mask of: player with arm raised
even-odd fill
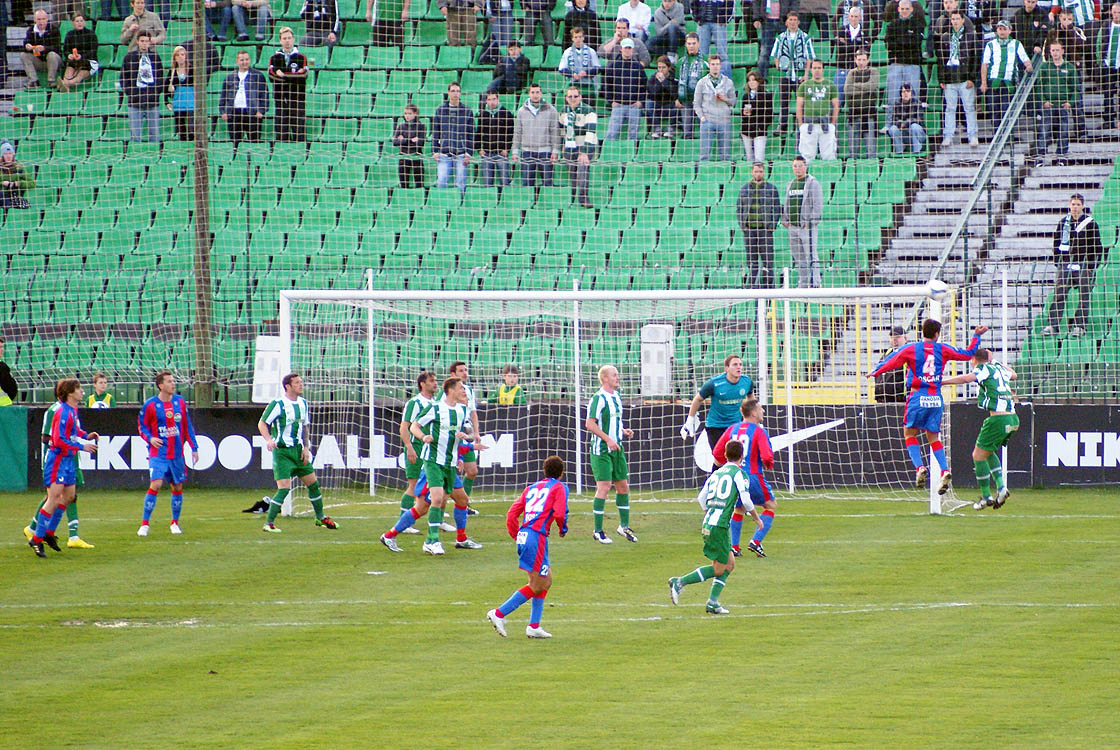
[[[91,549],[96,546],[83,540],[78,534],[79,522],[77,500],[77,490],[84,486],[84,480],[79,461],[75,459],[75,491],[74,498],[65,506],[69,536],[67,548]],[[42,452],[44,460],[49,449],[52,423],[54,416],[62,405],[57,399],[45,412],[41,433]],[[24,530],[24,534],[28,540],[32,539],[37,528],[41,510],[45,505],[48,498],[45,494],[30,523]]]
[[[686,586],[712,579],[711,591],[705,610],[713,614],[726,614],[730,612],[717,602],[727,578],[734,568],[734,557],[731,550],[729,534],[730,519],[736,507],[743,506],[754,520],[758,528],[762,528],[762,522],[751,500],[750,479],[741,466],[744,453],[744,444],[734,441],[727,444],[725,451],[727,462],[708,478],[701,493],[705,500],[705,511],[702,523],[703,555],[713,564],[700,567],[682,577],[673,577],[668,580],[671,601],[674,605],[678,603],[680,591]]]
[[[981,497],[973,506],[978,511],[986,507],[1001,508],[1011,494],[1006,485],[1002,466],[996,451],[1008,443],[1019,427],[1019,420],[1014,409],[1014,392],[1009,384],[1018,377],[1012,368],[992,360],[990,350],[981,348],[977,350],[972,359],[974,367],[973,372],[943,379],[942,383],[946,385],[976,382],[979,386],[978,405],[980,409],[988,411],[989,415],[984,421],[976,441],[972,455]],[[996,499],[992,499],[990,490],[993,483],[996,488]]]
[[[761,516],[762,526],[757,528],[747,548],[761,558],[766,556],[761,543],[772,527],[777,505],[775,497],[763,474],[763,469],[774,469],[774,454],[767,434],[761,423],[764,415],[763,407],[757,399],[751,398],[743,401],[740,410],[743,420],[728,428],[716,443],[713,453],[716,463],[721,466],[727,463],[727,446],[734,441],[742,444],[745,449],[744,470],[748,473],[750,497],[754,505],[764,507]],[[730,537],[733,555],[741,556],[740,539],[744,514],[740,503],[732,514],[730,524]]]
[[[481,434],[475,392],[468,382],[469,378],[469,369],[466,363],[461,361],[457,361],[452,363],[449,369],[451,377],[458,378],[461,382],[466,395],[466,404],[471,428],[466,431],[470,439],[476,441],[476,445],[481,445]],[[474,482],[478,474],[478,464],[477,453],[472,450],[462,457],[464,479],[463,484],[466,495],[471,496]],[[468,505],[467,510],[468,515],[477,515],[478,511]]]
[[[938,490],[939,494],[945,494],[950,489],[951,477],[940,435],[943,406],[941,387],[945,361],[969,361],[979,348],[980,338],[988,329],[987,325],[976,327],[968,349],[960,350],[938,341],[942,326],[938,320],[928,319],[922,325],[922,341],[905,345],[870,373],[867,377],[872,380],[885,372],[908,366],[906,386],[909,392],[904,413],[904,435],[906,447],[916,472],[916,485],[922,487],[930,474],[923,460],[918,437],[920,431],[925,431],[931,448],[942,470]]]
[[[314,470],[308,444],[307,428],[310,422],[308,404],[302,396],[304,386],[301,376],[296,373],[289,373],[282,378],[283,395],[268,404],[258,423],[258,431],[265,441],[266,448],[273,453],[273,470],[277,491],[271,500],[263,531],[271,533],[280,533],[274,522],[291,490],[292,476],[298,477],[307,488],[309,500],[316,515],[316,525],[333,530],[339,527],[330,517],[323,514],[322,492]]]
[[[601,387],[590,401],[585,426],[592,434],[590,445],[590,463],[596,484],[596,490],[593,503],[594,523],[593,538],[602,544],[611,544],[612,540],[603,531],[606,497],[613,484],[620,521],[617,532],[632,543],[639,540],[629,526],[628,467],[624,450],[621,445],[622,439],[632,437],[633,431],[624,427],[622,402],[618,392],[620,377],[617,369],[611,365],[603,365],[597,373]]]
[[[749,396],[754,393],[754,384],[751,378],[742,374],[744,364],[738,355],[728,355],[724,361],[725,373],[706,381],[694,397],[690,405],[687,419],[681,430],[682,437],[687,439],[696,435],[699,429],[698,410],[705,399],[710,399],[711,403],[705,419],[705,426],[709,447],[713,447],[726,428],[738,421],[740,404]]]
[[[161,488],[166,479],[171,482],[171,515],[170,530],[172,534],[183,534],[179,522],[183,499],[183,484],[187,475],[184,446],[190,444],[194,463],[198,464],[198,445],[193,425],[184,399],[175,392],[176,384],[172,374],[165,370],[156,374],[154,381],[158,392],[143,404],[138,417],[138,431],[149,447],[149,468],[150,484],[144,500],[142,522],[136,534],[141,537],[149,536],[149,522]]]
[[[501,606],[486,613],[487,618],[499,635],[506,636],[504,619],[526,601],[532,600],[530,620],[525,632],[528,638],[550,638],[551,634],[540,627],[544,601],[552,582],[548,551],[548,540],[551,524],[556,522],[561,538],[568,532],[568,488],[560,481],[564,472],[564,462],[554,454],[545,459],[543,466],[544,479],[528,486],[506,514],[507,531],[516,541],[520,569],[528,573],[528,584],[515,591]]]
[[[406,452],[405,473],[407,487],[400,500],[400,508],[403,513],[413,508],[414,501],[418,496],[414,491],[419,477],[424,469],[420,454],[424,444],[413,436],[409,429],[412,422],[432,403],[436,393],[437,381],[434,373],[426,370],[420,373],[417,379],[418,393],[408,400],[404,407],[399,428],[399,433]],[[406,529],[404,533],[420,533],[411,526]]]

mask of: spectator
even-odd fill
[[[228,37],[228,28],[233,19],[232,0],[204,0],[204,7],[205,11],[204,16],[205,28],[208,41],[226,41]],[[215,32],[215,24],[218,24],[218,30]]]
[[[489,38],[483,52],[478,59],[480,63],[495,63],[500,59],[502,50],[508,49],[508,45],[513,39],[514,22],[512,0],[484,0],[483,7],[483,13],[489,28]]]
[[[565,17],[565,27],[563,45],[565,49],[573,45],[572,37],[575,28],[580,28],[584,33],[586,43],[594,49],[598,47],[600,43],[599,19],[594,9],[590,4],[590,0],[575,0]]]
[[[392,139],[393,143],[399,150],[398,172],[401,188],[422,188],[424,184],[424,170],[421,156],[423,152],[426,136],[426,130],[424,124],[418,120],[419,111],[416,105],[409,103],[404,106],[403,120],[397,124]]]
[[[1091,26],[1095,20],[1094,7],[1094,0],[1061,0],[1062,13],[1067,12],[1071,14],[1074,22],[1078,28],[1083,28]],[[1053,5],[1059,5],[1056,1]]]
[[[995,24],[999,19],[999,13],[995,0],[967,0],[961,8],[966,18],[971,24],[980,41],[984,42],[995,37]]]
[[[673,134],[673,125],[675,118],[675,106],[678,84],[673,75],[673,67],[669,58],[663,54],[657,60],[657,72],[648,79],[647,94],[650,105],[647,124],[650,138],[671,138]]]
[[[707,64],[699,53],[699,37],[697,33],[691,32],[685,36],[685,56],[679,60],[678,73],[678,86],[676,106],[680,111],[681,134],[685,138],[693,138],[695,113],[693,105],[696,85],[707,72]]]
[[[1016,11],[1013,17],[1014,36],[1027,50],[1029,54],[1042,54],[1044,43],[1050,27],[1049,14],[1038,8],[1038,0],[1023,0],[1023,7]]]
[[[86,28],[86,19],[83,12],[74,12],[72,16],[73,29],[67,33],[63,48],[66,53],[62,80],[58,82],[59,90],[65,92],[96,75],[100,68],[97,56],[98,42],[96,35],[91,29]]]
[[[534,43],[537,31],[539,28],[543,44],[546,49],[555,43],[553,21],[551,15],[556,0],[522,0],[522,7],[525,13],[523,23],[524,37],[530,46]]]
[[[652,22],[652,9],[641,0],[629,0],[618,7],[615,20],[624,19],[628,21],[629,32],[631,36],[644,42],[649,39],[649,28]]]
[[[817,244],[817,228],[823,214],[823,193],[821,185],[814,177],[808,174],[807,162],[801,155],[793,159],[792,170],[794,175],[786,189],[786,201],[782,214],[781,223],[787,228],[791,255],[798,272],[798,288],[816,288],[821,286],[821,275],[819,267]]]
[[[456,81],[448,85],[447,100],[437,108],[432,119],[433,154],[438,166],[437,187],[446,189],[453,166],[455,171],[455,182],[461,193],[466,192],[467,169],[474,151],[475,123],[473,112],[461,102],[461,87]]]
[[[721,73],[721,59],[717,54],[710,54],[708,60],[709,75],[704,77],[697,83],[693,107],[700,124],[699,162],[707,161],[710,157],[713,137],[718,140],[719,160],[726,161],[730,159],[731,121],[731,108],[735,102],[735,86],[729,77]]]
[[[950,16],[952,12],[960,9],[960,0],[942,0],[941,9],[931,9],[932,17],[927,38],[927,56],[936,58],[938,45],[951,30]],[[965,14],[965,26],[967,31],[976,32],[976,28],[970,19]]]
[[[571,79],[572,84],[587,92],[592,97],[597,93],[600,68],[600,60],[594,49],[584,44],[584,33],[581,27],[573,27],[572,32],[572,45],[563,53],[558,69],[561,75]]]
[[[3,359],[5,341],[0,337],[0,407],[10,406],[18,399],[19,393],[18,384],[12,375],[10,367]],[[5,141],[0,147],[0,170],[2,170],[4,162],[3,158],[6,154],[5,147],[11,146]]]
[[[900,94],[892,113],[893,118],[888,126],[888,133],[891,138],[895,155],[904,153],[904,145],[903,138],[907,133],[910,138],[912,153],[920,153],[925,146],[926,134],[923,124],[922,111],[922,106],[915,96],[910,84],[906,83],[901,85]]]
[[[654,35],[648,40],[647,47],[651,55],[671,54],[675,56],[679,49],[683,46],[685,37],[685,17],[683,5],[675,0],[662,0],[661,4],[653,14]]]
[[[146,129],[148,141],[156,142],[160,141],[159,118],[160,85],[164,80],[162,61],[151,46],[151,34],[146,31],[139,31],[135,39],[138,48],[126,54],[121,63],[120,83],[126,96],[131,140],[142,141]],[[135,0],[142,5],[144,0]]]
[[[522,55],[520,42],[512,39],[507,46],[507,56],[503,57],[495,66],[493,73],[493,79],[486,91],[504,94],[513,94],[519,92],[527,84],[530,66],[528,58]]]
[[[279,29],[280,48],[269,59],[268,76],[273,84],[273,93],[275,101],[275,118],[274,127],[277,142],[306,142],[306,86],[309,68],[307,59],[294,44],[294,32],[290,27],[284,26]]]
[[[480,110],[476,132],[475,148],[480,161],[482,184],[488,187],[494,184],[494,172],[498,174],[498,185],[503,187],[509,185],[509,158],[514,136],[514,118],[510,111],[501,105],[498,93],[491,91],[485,95],[486,105]]]
[[[1075,66],[1064,58],[1064,48],[1061,41],[1049,41],[1051,59],[1041,64],[1033,92],[1040,105],[1039,112],[1040,120],[1036,135],[1036,144],[1033,160],[1036,164],[1046,157],[1048,146],[1053,136],[1057,144],[1055,165],[1065,166],[1069,147],[1069,136],[1073,109],[1080,100],[1080,78]]]
[[[1110,22],[1102,24],[1100,35],[1100,58],[1101,62],[1100,79],[1104,105],[1102,115],[1105,127],[1114,126],[1120,129],[1120,2],[1114,2],[1110,9]]]
[[[887,23],[886,42],[889,63],[887,77],[888,104],[887,120],[893,122],[893,108],[898,99],[900,88],[903,83],[907,83],[915,94],[919,91],[921,84],[920,65],[922,61],[922,44],[924,24],[916,14],[911,0],[900,0],[898,4],[898,18]]]
[[[741,137],[746,161],[764,162],[768,130],[773,120],[772,96],[765,88],[765,82],[758,70],[750,70],[747,75],[741,114]]]
[[[478,15],[482,10],[482,0],[437,0],[441,14],[446,18],[448,46],[474,46],[477,38],[477,23]],[[435,130],[433,125],[433,139]]]
[[[589,198],[589,166],[597,151],[597,116],[594,110],[582,101],[582,95],[577,87],[571,85],[565,93],[565,107],[558,117],[563,136],[564,160],[569,164],[572,172],[572,186],[573,196],[579,205],[587,209],[594,208]]]
[[[845,85],[848,104],[848,152],[850,157],[856,158],[860,139],[864,139],[864,158],[877,158],[877,111],[880,75],[878,71],[869,67],[869,56],[867,50],[861,50],[855,54],[855,66],[848,74]]]
[[[53,87],[57,86],[57,73],[62,64],[61,49],[61,39],[58,27],[50,22],[46,11],[39,7],[34,13],[32,25],[28,27],[24,39],[23,50],[20,55],[24,70],[28,78],[28,88],[39,87],[38,72],[47,71],[48,86]]]
[[[114,0],[101,0],[101,12],[99,18],[100,21],[113,20],[123,20],[127,13],[128,6],[126,0],[115,0],[115,9],[114,7]],[[115,10],[117,14],[112,13]]]
[[[523,164],[521,172],[523,186],[532,186],[538,174],[543,186],[553,185],[553,164],[559,160],[562,145],[558,112],[550,103],[543,99],[540,85],[534,83],[529,86],[529,98],[518,111],[514,123],[511,158],[515,163],[520,158]]]
[[[601,92],[605,101],[609,103],[611,113],[605,140],[615,140],[619,138],[623,123],[627,123],[627,139],[636,140],[639,134],[641,107],[646,95],[648,81],[642,65],[634,58],[635,39],[625,39],[620,43],[622,55],[621,59],[611,62],[604,71]]]
[[[261,125],[269,106],[269,93],[265,75],[250,67],[250,54],[242,49],[236,53],[237,70],[229,74],[223,82],[219,103],[220,117],[226,122],[230,137],[235,146],[242,141],[257,142],[261,140]]]
[[[519,370],[517,366],[512,364],[506,364],[502,370],[503,383],[497,390],[497,404],[502,405],[522,405],[526,404],[526,398],[523,390],[519,384]]]
[[[708,56],[713,40],[721,61],[728,61],[727,71],[731,69],[727,43],[727,25],[733,16],[735,9],[734,0],[692,0],[692,15],[698,26],[700,55]]]
[[[740,189],[737,202],[737,220],[743,236],[746,259],[747,274],[746,287],[773,288],[773,235],[783,213],[777,188],[765,179],[765,169],[762,160],[756,160],[752,166],[751,180]]]
[[[796,101],[796,117],[799,134],[799,152],[807,161],[811,161],[817,156],[818,150],[822,160],[835,160],[837,153],[837,135],[836,130],[839,111],[839,95],[834,83],[824,78],[824,62],[815,58],[810,65],[811,76],[798,87]]]
[[[863,10],[857,6],[853,6],[849,11],[844,23],[840,28],[835,40],[836,60],[837,69],[834,80],[840,95],[840,103],[843,107],[845,103],[845,81],[849,70],[855,67],[855,55],[858,50],[870,48],[872,37],[863,23]]]
[[[786,16],[794,9],[794,0],[756,0],[752,8],[753,24],[759,35],[759,54],[757,67],[763,79],[767,82],[771,55],[776,39],[783,31],[783,26]]]
[[[194,88],[193,75],[185,48],[177,45],[172,52],[170,67],[164,88],[167,107],[172,113],[176,134],[181,141],[194,141],[194,134],[192,123],[194,108]]]
[[[976,107],[976,82],[980,59],[979,41],[976,34],[968,32],[964,24],[965,20],[962,12],[958,8],[950,14],[951,32],[940,39],[937,52],[939,84],[943,91],[945,103],[942,148],[950,147],[956,131],[956,119],[958,102],[963,106],[966,122],[966,131],[970,147],[978,147]]]
[[[133,13],[123,20],[120,38],[120,44],[127,44],[129,52],[136,51],[138,47],[138,35],[145,30],[149,35],[149,45],[152,49],[164,41],[166,37],[166,31],[163,23],[155,12],[146,10],[145,0],[132,0],[132,7]]]
[[[634,56],[644,68],[650,65],[651,59],[648,49],[641,39],[631,37],[629,30],[629,23],[624,17],[615,21],[615,32],[613,36],[597,48],[598,57],[604,64],[621,58],[621,41],[632,38],[634,45]]]
[[[849,24],[851,10],[856,9],[860,10],[861,25],[866,36],[866,42],[860,45],[861,48],[870,48],[870,43],[878,36],[877,29],[879,5],[872,0],[839,0],[836,7],[835,20],[837,30],[842,28]]]
[[[214,72],[218,70],[220,66],[220,57],[218,52],[216,46],[207,40],[203,40],[203,54],[207,76],[212,76]],[[194,55],[193,51],[194,43],[194,39],[188,39],[183,45],[193,66],[194,63]]]
[[[102,372],[97,372],[93,377],[92,381],[94,392],[87,397],[86,408],[94,408],[105,409],[114,407],[114,397],[112,393],[108,392],[108,383],[107,376]]]
[[[1010,24],[1001,18],[996,25],[996,36],[985,44],[980,68],[981,78],[980,92],[986,95],[991,88],[991,95],[986,97],[987,108],[995,126],[1001,122],[1007,110],[1015,90],[1019,65],[1023,66],[1028,73],[1032,71],[1032,66],[1028,55],[1022,44],[1010,37]]]
[[[817,58],[809,35],[799,29],[799,15],[792,11],[786,15],[785,23],[786,29],[776,39],[770,53],[780,73],[778,93],[780,109],[778,128],[778,133],[782,134],[787,130],[790,107],[790,100],[794,97],[797,87],[809,77],[809,60]]]
[[[808,34],[811,23],[815,22],[817,29],[817,38],[826,40],[832,37],[829,25],[829,17],[831,10],[829,0],[799,0],[798,9],[800,19],[805,25],[804,31]]]
[[[879,403],[901,403],[906,401],[908,394],[905,381],[905,369],[901,367],[885,372],[876,379],[875,388],[875,400]],[[890,329],[889,344],[891,348],[883,357],[880,364],[890,358],[898,349],[906,344],[906,336],[904,326],[896,325]]]
[[[232,0],[232,15],[238,34],[237,41],[245,41],[249,40],[248,23],[254,19],[256,23],[255,41],[263,41],[266,37],[271,17],[269,0]]]
[[[371,24],[371,44],[378,47],[393,46],[404,46],[404,25],[408,18],[411,0],[366,0],[366,21]]]
[[[897,20],[901,17],[898,12],[900,0],[889,0],[883,7],[882,19],[884,26]],[[911,0],[912,4],[913,15],[918,21],[922,28],[926,29],[927,16],[923,5],[920,0]]]
[[[1095,65],[1092,59],[1092,51],[1086,30],[1076,24],[1073,10],[1064,7],[1059,14],[1059,24],[1051,29],[1048,39],[1052,42],[1056,40],[1062,43],[1066,60],[1074,65],[1079,75],[1079,96],[1070,113],[1070,129],[1073,138],[1077,140],[1083,139],[1086,133],[1085,118],[1080,93],[1080,86],[1086,81],[1087,75]]]
[[[299,42],[300,46],[324,46],[332,47],[337,43],[341,33],[341,20],[337,0],[305,0],[300,11],[300,18],[306,22],[305,33]]]
[[[34,179],[27,171],[15,158],[15,148],[9,141],[2,141],[0,145],[0,208],[9,209],[26,209],[31,207],[24,195],[25,192],[34,188],[36,184]]]
[[[1091,215],[1085,210],[1084,197],[1076,193],[1071,196],[1069,203],[1070,212],[1058,222],[1053,239],[1053,255],[1057,273],[1047,326],[1041,331],[1045,335],[1053,335],[1058,332],[1059,324],[1064,317],[1066,299],[1071,288],[1076,287],[1079,292],[1079,298],[1069,331],[1071,336],[1078,337],[1084,335],[1087,324],[1087,315],[1095,268],[1103,254],[1103,250],[1098,226]]]

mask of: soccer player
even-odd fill
[[[727,355],[724,361],[725,373],[712,378],[705,382],[694,397],[690,405],[687,419],[681,430],[682,437],[687,439],[695,435],[699,429],[698,410],[705,399],[712,399],[705,421],[709,447],[714,446],[727,427],[738,421],[739,408],[744,399],[754,393],[754,385],[751,377],[742,375],[743,367],[742,359],[737,355]]]
[[[105,374],[101,372],[97,372],[93,377],[93,381],[94,393],[89,396],[86,405],[89,408],[105,409],[114,407],[114,399],[112,394],[108,392],[107,387],[108,382]]]
[[[480,445],[481,435],[475,392],[468,382],[469,378],[469,369],[466,363],[462,361],[454,361],[449,368],[450,376],[459,379],[465,391],[467,410],[472,428],[468,433],[475,435]],[[464,489],[467,496],[471,496],[474,482],[478,474],[478,468],[477,455],[475,451],[469,451],[462,459],[464,471]],[[468,515],[477,515],[478,511],[468,506],[467,511]]]
[[[60,405],[51,419],[49,448],[43,462],[44,483],[47,487],[47,501],[39,510],[38,523],[28,544],[37,556],[45,558],[44,542],[56,551],[60,551],[55,532],[67,505],[75,499],[77,452],[84,451],[94,454],[96,447],[97,433],[86,433],[80,426],[77,409],[85,394],[77,379],[62,379],[56,385],[55,393]]]
[[[444,398],[435,402],[410,424],[410,431],[414,437],[423,442],[422,456],[430,497],[430,506],[428,516],[428,534],[421,551],[433,555],[443,555],[444,551],[439,535],[446,498],[453,493],[456,473],[455,465],[460,442],[470,439],[462,428],[469,420],[468,394],[463,382],[457,377],[448,377],[443,384]],[[454,513],[457,528],[465,529],[467,509],[456,504]]]
[[[69,535],[67,544],[68,548],[91,549],[96,546],[81,539],[78,532],[79,526],[77,499],[77,489],[84,486],[84,480],[77,457],[75,457],[75,491],[74,498],[66,506],[66,512]],[[60,401],[56,401],[45,412],[41,433],[44,460],[49,449],[52,422],[54,416],[62,405]],[[30,541],[33,537],[38,525],[39,514],[49,498],[45,495],[30,523],[24,530],[24,534]]]
[[[772,527],[777,505],[775,497],[763,474],[763,467],[773,470],[774,462],[773,450],[767,434],[761,423],[764,415],[763,407],[757,399],[751,398],[743,401],[740,410],[743,420],[727,429],[716,444],[713,455],[718,465],[724,465],[727,461],[727,446],[732,442],[737,442],[744,446],[746,454],[746,462],[750,494],[753,505],[765,508],[761,515],[762,525],[754,534],[747,548],[761,558],[766,556],[761,543]],[[731,517],[730,532],[732,551],[736,557],[741,556],[740,541],[743,518],[742,505],[736,507]]]
[[[551,634],[540,627],[544,601],[552,582],[548,551],[548,539],[551,525],[554,521],[559,528],[559,537],[564,537],[568,530],[568,488],[560,481],[564,472],[564,463],[558,456],[552,455],[545,459],[543,466],[544,479],[528,486],[506,514],[507,531],[516,541],[520,569],[527,572],[529,583],[516,591],[500,607],[487,611],[486,617],[500,636],[506,637],[505,618],[525,602],[532,599],[530,621],[525,631],[528,638],[552,638]]]
[[[420,455],[424,443],[412,436],[409,430],[411,423],[428,407],[433,403],[437,386],[435,373],[425,370],[420,373],[417,379],[418,393],[408,400],[405,405],[399,427],[399,433],[406,452],[405,474],[407,486],[400,499],[400,510],[405,512],[411,509],[418,495],[415,491],[417,480],[424,470]],[[407,533],[419,534],[417,530],[410,526],[403,531]]]
[[[280,529],[275,525],[275,519],[291,489],[291,479],[294,475],[307,487],[308,497],[316,516],[316,526],[334,530],[339,526],[328,516],[324,515],[321,489],[312,465],[310,452],[305,440],[305,432],[310,421],[307,402],[302,396],[304,386],[301,375],[293,372],[282,377],[283,395],[269,403],[258,423],[258,431],[266,441],[266,448],[273,453],[273,470],[277,491],[271,500],[263,531],[271,533],[281,533]]]
[[[164,480],[171,482],[171,534],[182,534],[179,519],[183,500],[182,489],[186,474],[184,444],[190,444],[194,464],[198,463],[198,444],[184,398],[175,393],[176,384],[173,375],[166,369],[156,374],[154,381],[158,392],[143,404],[138,417],[138,430],[149,446],[149,464],[150,484],[144,500],[142,522],[137,532],[138,537],[149,536],[149,522]]]
[[[705,483],[702,493],[706,500],[702,528],[704,542],[703,555],[713,563],[699,568],[681,577],[673,577],[668,580],[671,601],[675,606],[678,602],[680,590],[685,586],[711,579],[712,583],[710,595],[706,605],[706,612],[714,614],[729,614],[728,610],[718,603],[718,599],[723,590],[727,578],[734,568],[734,557],[731,550],[729,531],[730,519],[736,507],[744,507],[761,530],[762,522],[751,500],[750,479],[741,466],[744,453],[743,444],[736,441],[727,444],[726,451],[727,462],[710,476]]]
[[[885,372],[905,366],[909,368],[906,374],[908,395],[904,415],[904,435],[906,447],[916,472],[916,486],[923,487],[929,476],[929,471],[924,462],[918,439],[919,432],[925,430],[931,450],[941,467],[939,494],[945,494],[951,486],[951,477],[940,435],[943,406],[941,387],[945,360],[968,361],[979,348],[980,336],[988,330],[987,326],[976,327],[968,349],[960,350],[938,341],[942,326],[936,319],[927,319],[922,326],[923,341],[905,345],[866,376],[871,380]]]
[[[984,421],[976,441],[972,455],[981,497],[973,506],[978,511],[986,507],[1001,508],[1011,494],[1005,482],[1002,466],[996,451],[1008,443],[1019,427],[1019,419],[1014,410],[1014,392],[1009,384],[1017,378],[1015,371],[1003,364],[993,361],[989,349],[977,349],[972,359],[974,367],[973,372],[943,379],[942,384],[947,385],[976,382],[979,386],[978,397],[978,408],[989,411],[989,415]],[[991,484],[996,486],[996,499],[991,498]]]
[[[590,449],[590,463],[596,484],[596,490],[593,503],[594,525],[593,538],[601,544],[611,544],[613,540],[603,532],[606,498],[613,483],[616,495],[615,499],[620,521],[617,532],[630,542],[637,542],[638,538],[629,526],[628,466],[621,440],[633,437],[633,431],[624,427],[622,402],[618,392],[620,377],[616,367],[604,364],[598,371],[598,377],[601,387],[590,401],[585,426],[592,434]]]

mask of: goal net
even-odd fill
[[[963,505],[952,492],[942,496],[918,486],[902,437],[904,403],[890,400],[866,376],[888,352],[891,326],[908,325],[907,338],[914,341],[922,318],[933,315],[944,321],[943,342],[964,345],[968,321],[959,320],[955,293],[923,285],[824,289],[608,291],[282,291],[280,306],[280,370],[300,372],[311,407],[314,463],[322,485],[337,494],[398,496],[405,483],[399,422],[405,401],[417,391],[417,375],[431,370],[441,383],[453,362],[466,362],[477,401],[482,444],[473,496],[477,500],[520,489],[536,479],[545,456],[559,454],[568,466],[567,481],[576,493],[595,486],[587,459],[586,405],[599,388],[598,369],[607,363],[618,367],[626,426],[635,434],[625,442],[632,498],[665,498],[697,489],[713,466],[705,430],[688,440],[680,434],[691,401],[704,381],[723,373],[727,355],[742,357],[743,373],[766,408],[765,425],[776,448],[775,469],[767,475],[778,495],[930,502],[931,513],[947,512]],[[515,403],[502,403],[500,391],[513,365],[516,369]],[[949,450],[948,414],[941,437]]]

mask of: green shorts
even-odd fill
[[[616,481],[628,479],[628,467],[624,449],[620,446],[618,450],[600,454],[590,454],[590,464],[595,481]]]
[[[990,416],[984,420],[979,434],[976,441],[976,447],[993,452],[1007,444],[1013,434],[1019,429],[1020,421],[1016,414]]]
[[[461,456],[460,459],[465,463],[475,463],[478,459],[476,451],[473,448]]]
[[[450,496],[454,488],[455,479],[457,473],[455,467],[442,466],[433,462],[425,461],[423,467],[428,487],[431,488],[438,487],[443,489],[448,497]]]
[[[273,452],[273,469],[274,479],[278,481],[289,479],[294,476],[301,477],[311,474],[315,471],[311,464],[303,462],[302,447],[287,447],[277,445]]]
[[[731,547],[729,529],[725,527],[712,527],[704,538],[703,556],[707,559],[724,564],[728,563],[731,553]]]
[[[75,485],[78,489],[84,487],[84,479],[82,471],[80,467],[79,456],[75,456],[75,471],[76,483]]]
[[[409,462],[406,453],[405,460],[405,475],[406,479],[415,479],[419,478],[420,474],[424,467],[424,463],[420,456],[420,452],[417,450],[417,460],[414,462]]]

